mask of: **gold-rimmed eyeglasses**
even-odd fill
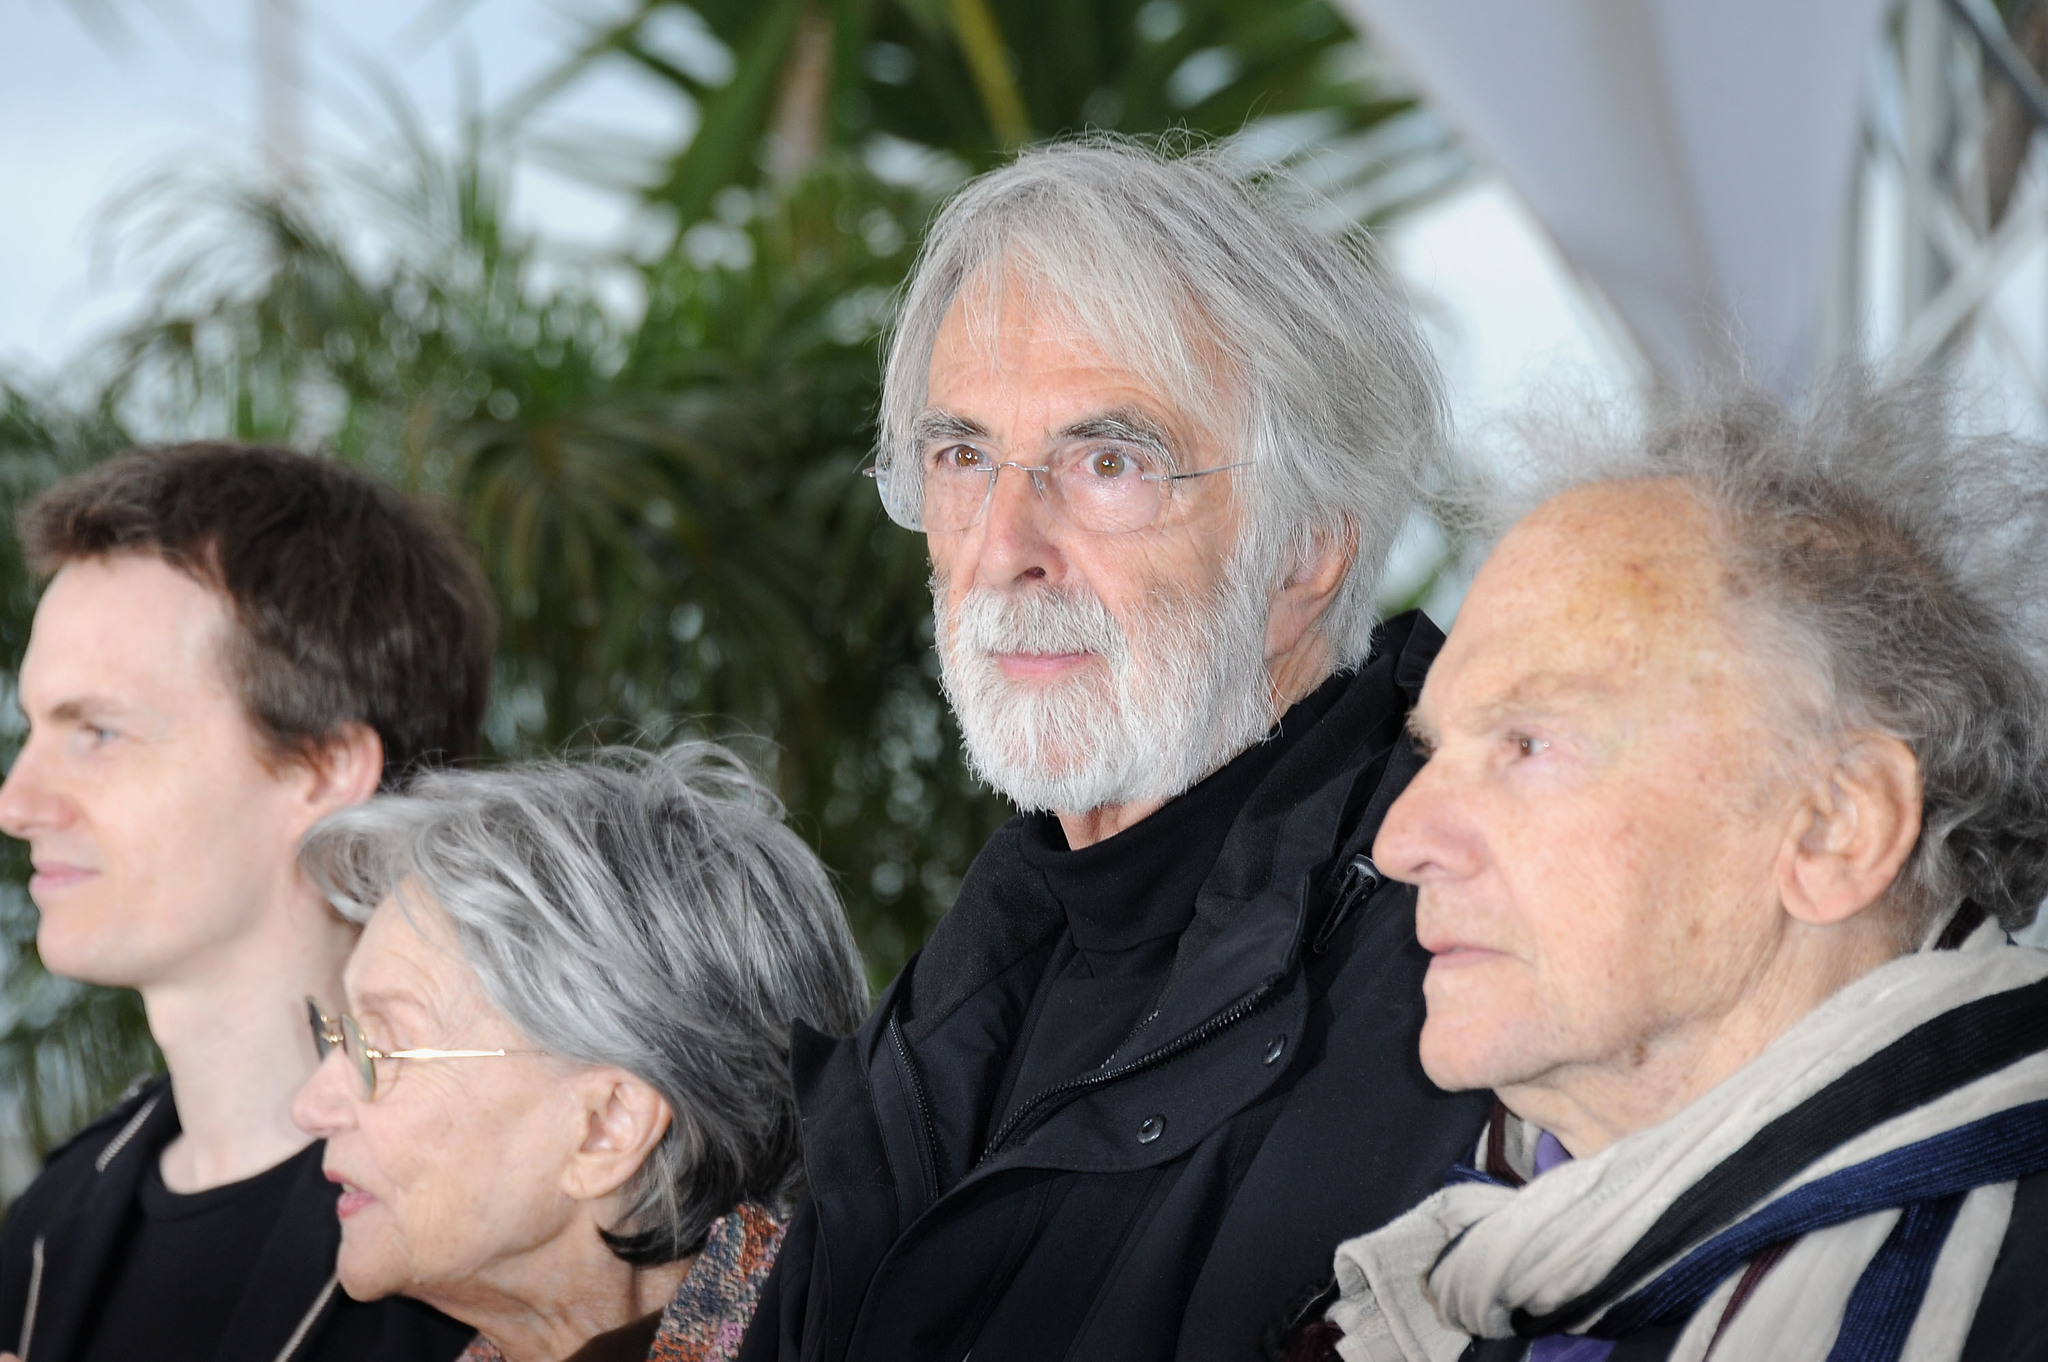
[[[336,1018],[327,1016],[314,998],[308,997],[306,1001],[311,1029],[318,1057],[322,1063],[335,1048],[341,1049],[359,1076],[365,1101],[375,1099],[377,1088],[376,1060],[423,1060],[540,1055],[546,1052],[530,1050],[459,1050],[424,1048],[383,1051],[369,1045],[355,1019],[345,1013]]]

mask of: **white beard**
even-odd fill
[[[961,726],[970,767],[980,779],[1028,811],[1083,813],[1099,807],[1173,798],[1259,739],[1273,723],[1273,692],[1262,652],[1269,602],[1257,574],[1230,573],[1214,599],[1158,594],[1128,629],[1091,592],[1041,588],[1009,593],[976,587],[949,611],[942,581],[932,585],[944,690]],[[1093,652],[1101,660],[1051,684],[1017,683],[1001,673],[996,654]]]

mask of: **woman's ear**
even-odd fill
[[[1885,895],[1916,844],[1922,820],[1922,782],[1917,758],[1903,741],[1886,734],[1856,733],[1847,738],[1809,794],[1795,822],[1779,878],[1780,897],[1789,916],[1808,925],[1829,926],[1848,921]]]
[[[564,1166],[561,1183],[564,1194],[578,1201],[594,1201],[612,1195],[627,1183],[646,1161],[670,1126],[674,1114],[667,1100],[639,1078],[615,1068],[601,1068],[587,1075],[587,1081],[578,1085],[583,1128],[581,1141]]]

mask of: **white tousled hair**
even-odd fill
[[[1057,311],[1227,449],[1229,459],[1256,465],[1233,475],[1249,509],[1234,566],[1274,586],[1324,538],[1358,537],[1357,560],[1319,623],[1336,670],[1355,668],[1367,658],[1376,621],[1375,592],[1388,555],[1444,442],[1445,410],[1438,371],[1405,303],[1376,261],[1362,230],[1328,231],[1329,205],[1286,176],[1242,172],[1223,145],[1173,157],[1145,144],[1097,135],[1038,147],[967,184],[939,212],[921,248],[887,352],[876,461],[884,502],[897,523],[921,529],[922,471],[913,429],[925,408],[931,358],[942,320],[965,289],[992,305],[1008,283]],[[985,324],[993,309],[970,309]]]
[[[311,878],[343,916],[361,923],[389,896],[409,910],[416,893],[451,919],[462,956],[502,1015],[547,1052],[571,1061],[622,1068],[660,1092],[675,1113],[668,1129],[627,1188],[623,1216],[603,1237],[618,1256],[633,1263],[669,1262],[698,1250],[712,1222],[742,1201],[787,1202],[802,1186],[800,1134],[788,1073],[790,1027],[797,1019],[832,1035],[852,1032],[866,1008],[866,990],[856,946],[826,870],[782,818],[782,805],[736,756],[714,744],[690,741],[657,753],[610,748],[574,762],[550,761],[485,771],[438,771],[420,775],[404,790],[328,816],[309,831],[300,856]]]
[[[1768,393],[1729,381],[1658,410],[1640,429],[1622,429],[1597,413],[1540,416],[1526,421],[1519,468],[1511,463],[1471,495],[1472,529],[1495,536],[1543,501],[1577,488],[1613,481],[1672,478],[1689,485],[1715,522],[1747,644],[1786,679],[1774,693],[1803,739],[1871,729],[1896,737],[1913,752],[1921,771],[1923,810],[1919,840],[1888,894],[1917,932],[1940,928],[1967,902],[2013,931],[2033,921],[2048,884],[2048,447],[2014,438],[1962,434],[1951,393],[1933,377],[1886,386],[1852,370],[1816,385],[1801,414]]]

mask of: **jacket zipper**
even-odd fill
[[[1096,1088],[1163,1063],[1202,1044],[1253,1014],[1274,993],[1274,983],[1268,980],[1235,1003],[1189,1032],[1112,1070],[1101,1071],[1060,1083],[1035,1095],[1014,1111],[987,1143],[975,1164],[977,1168],[995,1156],[1012,1136],[1046,1104],[1054,1100]]]
[[[289,1362],[304,1342],[315,1323],[333,1296],[338,1286],[338,1274],[330,1279],[276,1357],[274,1362]]]
[[[919,1122],[921,1138],[917,1146],[927,1205],[936,1200],[939,1194],[937,1163],[938,1141],[929,1101],[898,1017],[892,1012],[889,1022],[889,1036],[905,1078]]]
[[[1362,853],[1353,857],[1347,866],[1336,897],[1310,944],[1310,952],[1319,957],[1326,954],[1336,933],[1356,905],[1366,899],[1384,883],[1384,877],[1370,857]]]
[[[104,1173],[106,1169],[142,1128],[163,1098],[161,1093],[144,1103],[95,1159],[95,1172]]]
[[[46,1236],[38,1234],[32,1244],[31,1270],[21,1334],[18,1343],[18,1353],[23,1362],[29,1358],[38,1309],[40,1289],[44,1273]]]

